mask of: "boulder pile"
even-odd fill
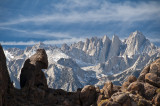
[[[149,65],[144,68],[140,74],[141,75],[137,78],[131,75],[132,76],[129,76],[127,81],[125,81],[119,89],[119,90],[115,92],[114,90],[115,88],[112,82],[106,82],[106,83],[103,88],[99,94],[97,104],[100,106],[160,106],[160,58],[158,59]]]

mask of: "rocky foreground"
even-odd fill
[[[47,81],[43,72],[42,69],[48,69],[48,60],[47,55],[44,49],[38,49],[35,54],[25,61],[24,65],[21,71],[20,80],[21,89],[14,88],[12,83],[10,79],[6,64],[6,58],[4,54],[2,46],[0,46],[0,106],[56,106],[110,106],[155,106],[160,106],[160,59],[158,59],[148,66],[143,69],[140,75],[137,80],[134,76],[128,77],[128,81],[124,82],[122,86],[117,86],[112,84],[112,82],[106,82],[103,88],[101,89],[92,85],[88,85],[83,88],[79,88],[76,92],[67,92],[63,90],[59,89],[54,89],[48,88]]]

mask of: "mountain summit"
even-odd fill
[[[96,37],[88,38],[84,42],[82,41],[69,45],[65,44],[60,47],[46,45],[42,43],[35,45],[31,47],[28,47],[24,50],[14,49],[10,50],[10,49],[4,51],[7,57],[7,64],[9,68],[9,73],[13,82],[14,86],[18,88],[20,87],[19,82],[20,78],[20,74],[22,66],[26,59],[30,58],[35,52],[36,54],[37,49],[45,49],[46,53],[48,56],[48,69],[42,70],[45,74],[47,81],[48,87],[60,89],[63,89],[67,91],[76,91],[77,89],[89,84],[99,86],[101,87],[107,80],[111,80],[114,84],[121,85],[129,75],[134,75],[138,77],[140,73],[142,68],[146,65],[150,63],[160,56],[160,53],[157,47],[156,47],[147,39],[145,37],[141,32],[137,31],[132,33],[131,33],[129,37],[125,40],[121,41],[118,36],[114,35],[111,40],[106,35],[101,38]]]
[[[127,38],[125,43],[127,46],[124,54],[130,56],[137,54],[146,53],[148,53],[152,51],[156,47],[151,43],[150,42],[147,38],[146,40],[146,38],[141,32],[137,31],[134,32]]]

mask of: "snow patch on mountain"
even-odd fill
[[[17,48],[13,48],[4,50],[7,60],[7,64],[9,68],[8,70],[15,87],[19,88],[19,78],[22,67],[26,59],[35,53],[37,49],[41,48],[45,49],[48,56],[49,65],[47,70],[43,70],[47,79],[48,86],[52,88],[61,89],[68,91],[76,91],[77,89],[89,84],[92,85],[101,86],[108,80],[112,81],[113,83],[118,85],[123,83],[128,76],[132,74],[138,77],[139,74],[144,66],[150,63],[160,56],[160,49],[154,45],[147,39],[145,37],[141,32],[138,31],[131,33],[129,37],[122,42],[115,34],[111,41],[106,35],[101,38],[93,37],[90,39],[86,39],[86,41],[81,41],[70,45],[64,44],[59,48],[55,46],[50,45],[46,45],[40,42],[40,43],[30,47],[28,47],[24,50],[19,49]]]

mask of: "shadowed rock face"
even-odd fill
[[[7,68],[6,62],[6,58],[3,51],[1,44],[0,47],[0,73],[1,77],[0,77],[4,83],[2,85],[3,88],[6,89],[7,89],[8,85],[11,83],[9,75]]]
[[[47,81],[44,74],[41,69],[47,69],[48,67],[48,60],[47,55],[44,49],[38,49],[36,53],[28,59],[25,62],[23,67],[21,71],[20,80],[20,84],[21,88],[26,87],[30,87],[35,86],[37,87],[48,88],[47,83]]]
[[[81,91],[80,95],[80,99],[83,106],[89,106],[93,104],[93,102],[96,102],[96,88],[95,87],[90,85],[86,85]]]
[[[6,102],[5,97],[7,93],[7,91],[9,87],[11,84],[11,83],[9,75],[6,64],[6,58],[4,54],[2,46],[0,44],[0,106],[4,105]]]

